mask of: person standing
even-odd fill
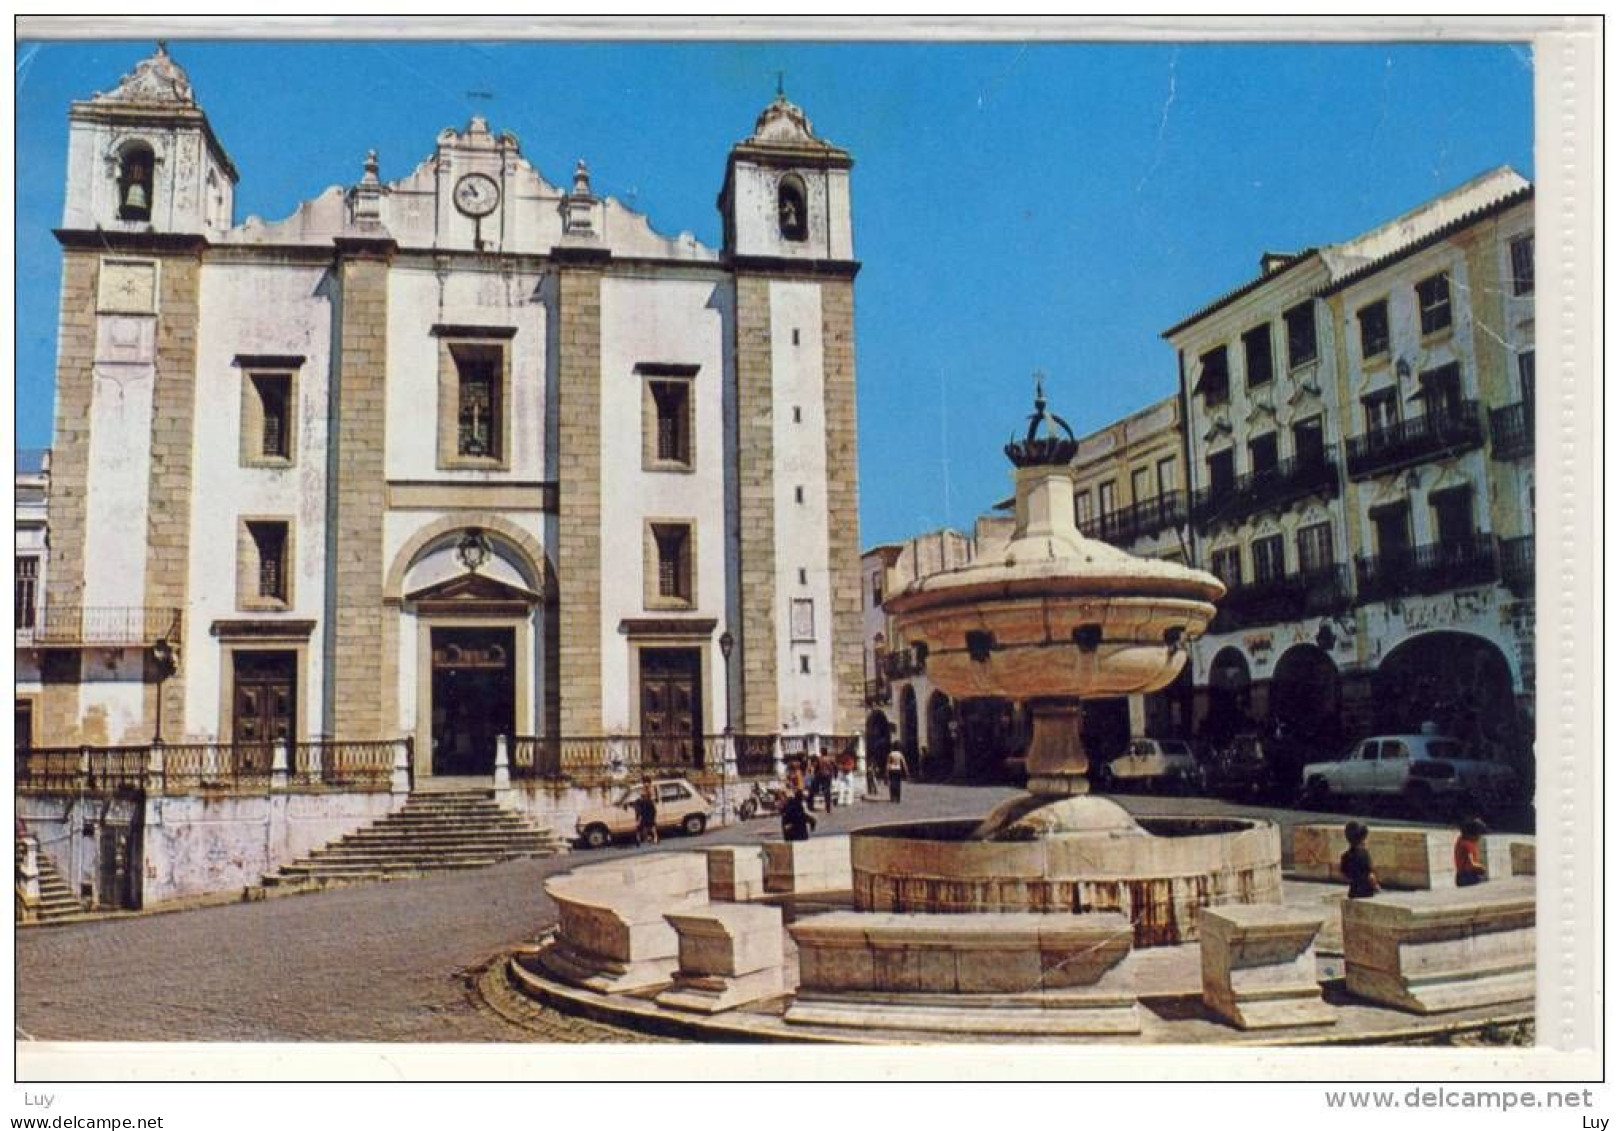
[[[643,781],[641,793],[634,801],[634,810],[636,818],[636,844],[641,845],[647,843],[658,844],[658,835],[656,821],[656,803],[651,782],[647,779]]]
[[[1473,886],[1485,881],[1488,877],[1482,858],[1481,839],[1486,830],[1483,821],[1475,817],[1470,817],[1461,822],[1459,835],[1454,846],[1455,882],[1457,887]]]
[[[902,783],[908,775],[908,765],[902,750],[897,747],[893,747],[888,755],[887,768],[887,777],[891,803],[900,803],[902,799]]]
[[[817,794],[822,798],[827,814],[832,811],[834,803],[832,788],[834,777],[834,767],[831,757],[824,755],[816,760],[813,773],[809,807],[813,809]]]
[[[1345,835],[1349,845],[1348,850],[1341,856],[1339,870],[1349,884],[1349,898],[1366,898],[1377,894],[1380,890],[1380,884],[1373,869],[1371,856],[1365,846],[1369,835],[1369,828],[1359,821],[1350,821],[1345,827]]]
[[[805,795],[802,790],[796,790],[791,796],[783,808],[781,815],[783,838],[787,841],[808,841],[811,830],[817,822],[807,809]]]

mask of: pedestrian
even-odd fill
[[[908,765],[902,750],[896,746],[889,753],[887,764],[887,778],[891,803],[900,803],[902,796],[902,783],[908,775]]]
[[[834,803],[832,788],[835,772],[832,760],[829,756],[823,755],[816,761],[813,774],[809,808],[813,809],[816,796],[820,796],[825,804],[826,812],[831,813]]]
[[[789,793],[795,793],[803,791],[806,787],[805,774],[805,766],[803,760],[795,756],[788,762],[787,777],[787,786]]]
[[[643,779],[641,794],[634,800],[634,810],[636,818],[636,842],[638,846],[647,843],[658,844],[658,835],[656,821],[656,806],[651,779]]]
[[[1482,860],[1480,839],[1486,830],[1485,822],[1474,816],[1462,821],[1459,827],[1460,833],[1454,845],[1455,881],[1457,887],[1473,886],[1483,882],[1489,877]]]
[[[1344,830],[1349,846],[1348,850],[1341,856],[1339,870],[1349,884],[1349,898],[1366,898],[1377,894],[1380,890],[1380,884],[1374,871],[1370,854],[1365,846],[1370,830],[1366,825],[1358,821],[1349,821]]]
[[[786,841],[807,841],[816,822],[806,806],[805,792],[801,789],[794,792],[785,805],[781,814],[783,837]]]
[[[878,755],[874,751],[872,756],[868,757],[866,769],[866,793],[869,798],[877,798],[879,791]]]

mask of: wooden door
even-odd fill
[[[239,765],[242,769],[269,772],[274,743],[296,741],[296,655],[289,652],[239,653],[234,660],[233,741],[238,749]]]
[[[684,768],[700,767],[702,726],[700,697],[699,656],[694,649],[648,649],[641,652],[641,732],[643,739],[643,760],[649,765]]]

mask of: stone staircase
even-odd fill
[[[28,909],[26,922],[37,924],[57,922],[82,916],[86,909],[57,869],[50,857],[41,850],[36,856],[39,872],[38,876],[40,897],[38,904]],[[20,883],[25,849],[20,840],[17,845],[17,873]]]
[[[399,810],[264,877],[263,888],[306,890],[419,876],[432,872],[479,868],[518,858],[556,855],[568,851],[568,844],[550,830],[538,827],[523,816],[497,804],[490,789],[413,794]]]

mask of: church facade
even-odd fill
[[[479,120],[438,134],[430,157],[399,180],[384,180],[373,152],[353,185],[332,188],[277,224],[233,217],[238,174],[178,64],[161,47],[111,91],[71,106],[54,454],[50,487],[52,563],[35,649],[42,679],[33,722],[40,745],[413,739],[415,775],[490,773],[497,735],[640,736],[675,761],[702,759],[703,734],[853,734],[860,729],[862,690],[850,154],[818,138],[802,110],[778,97],[719,168],[723,247],[657,234],[644,217],[593,192],[584,162],[558,187],[523,158],[517,139]]]

